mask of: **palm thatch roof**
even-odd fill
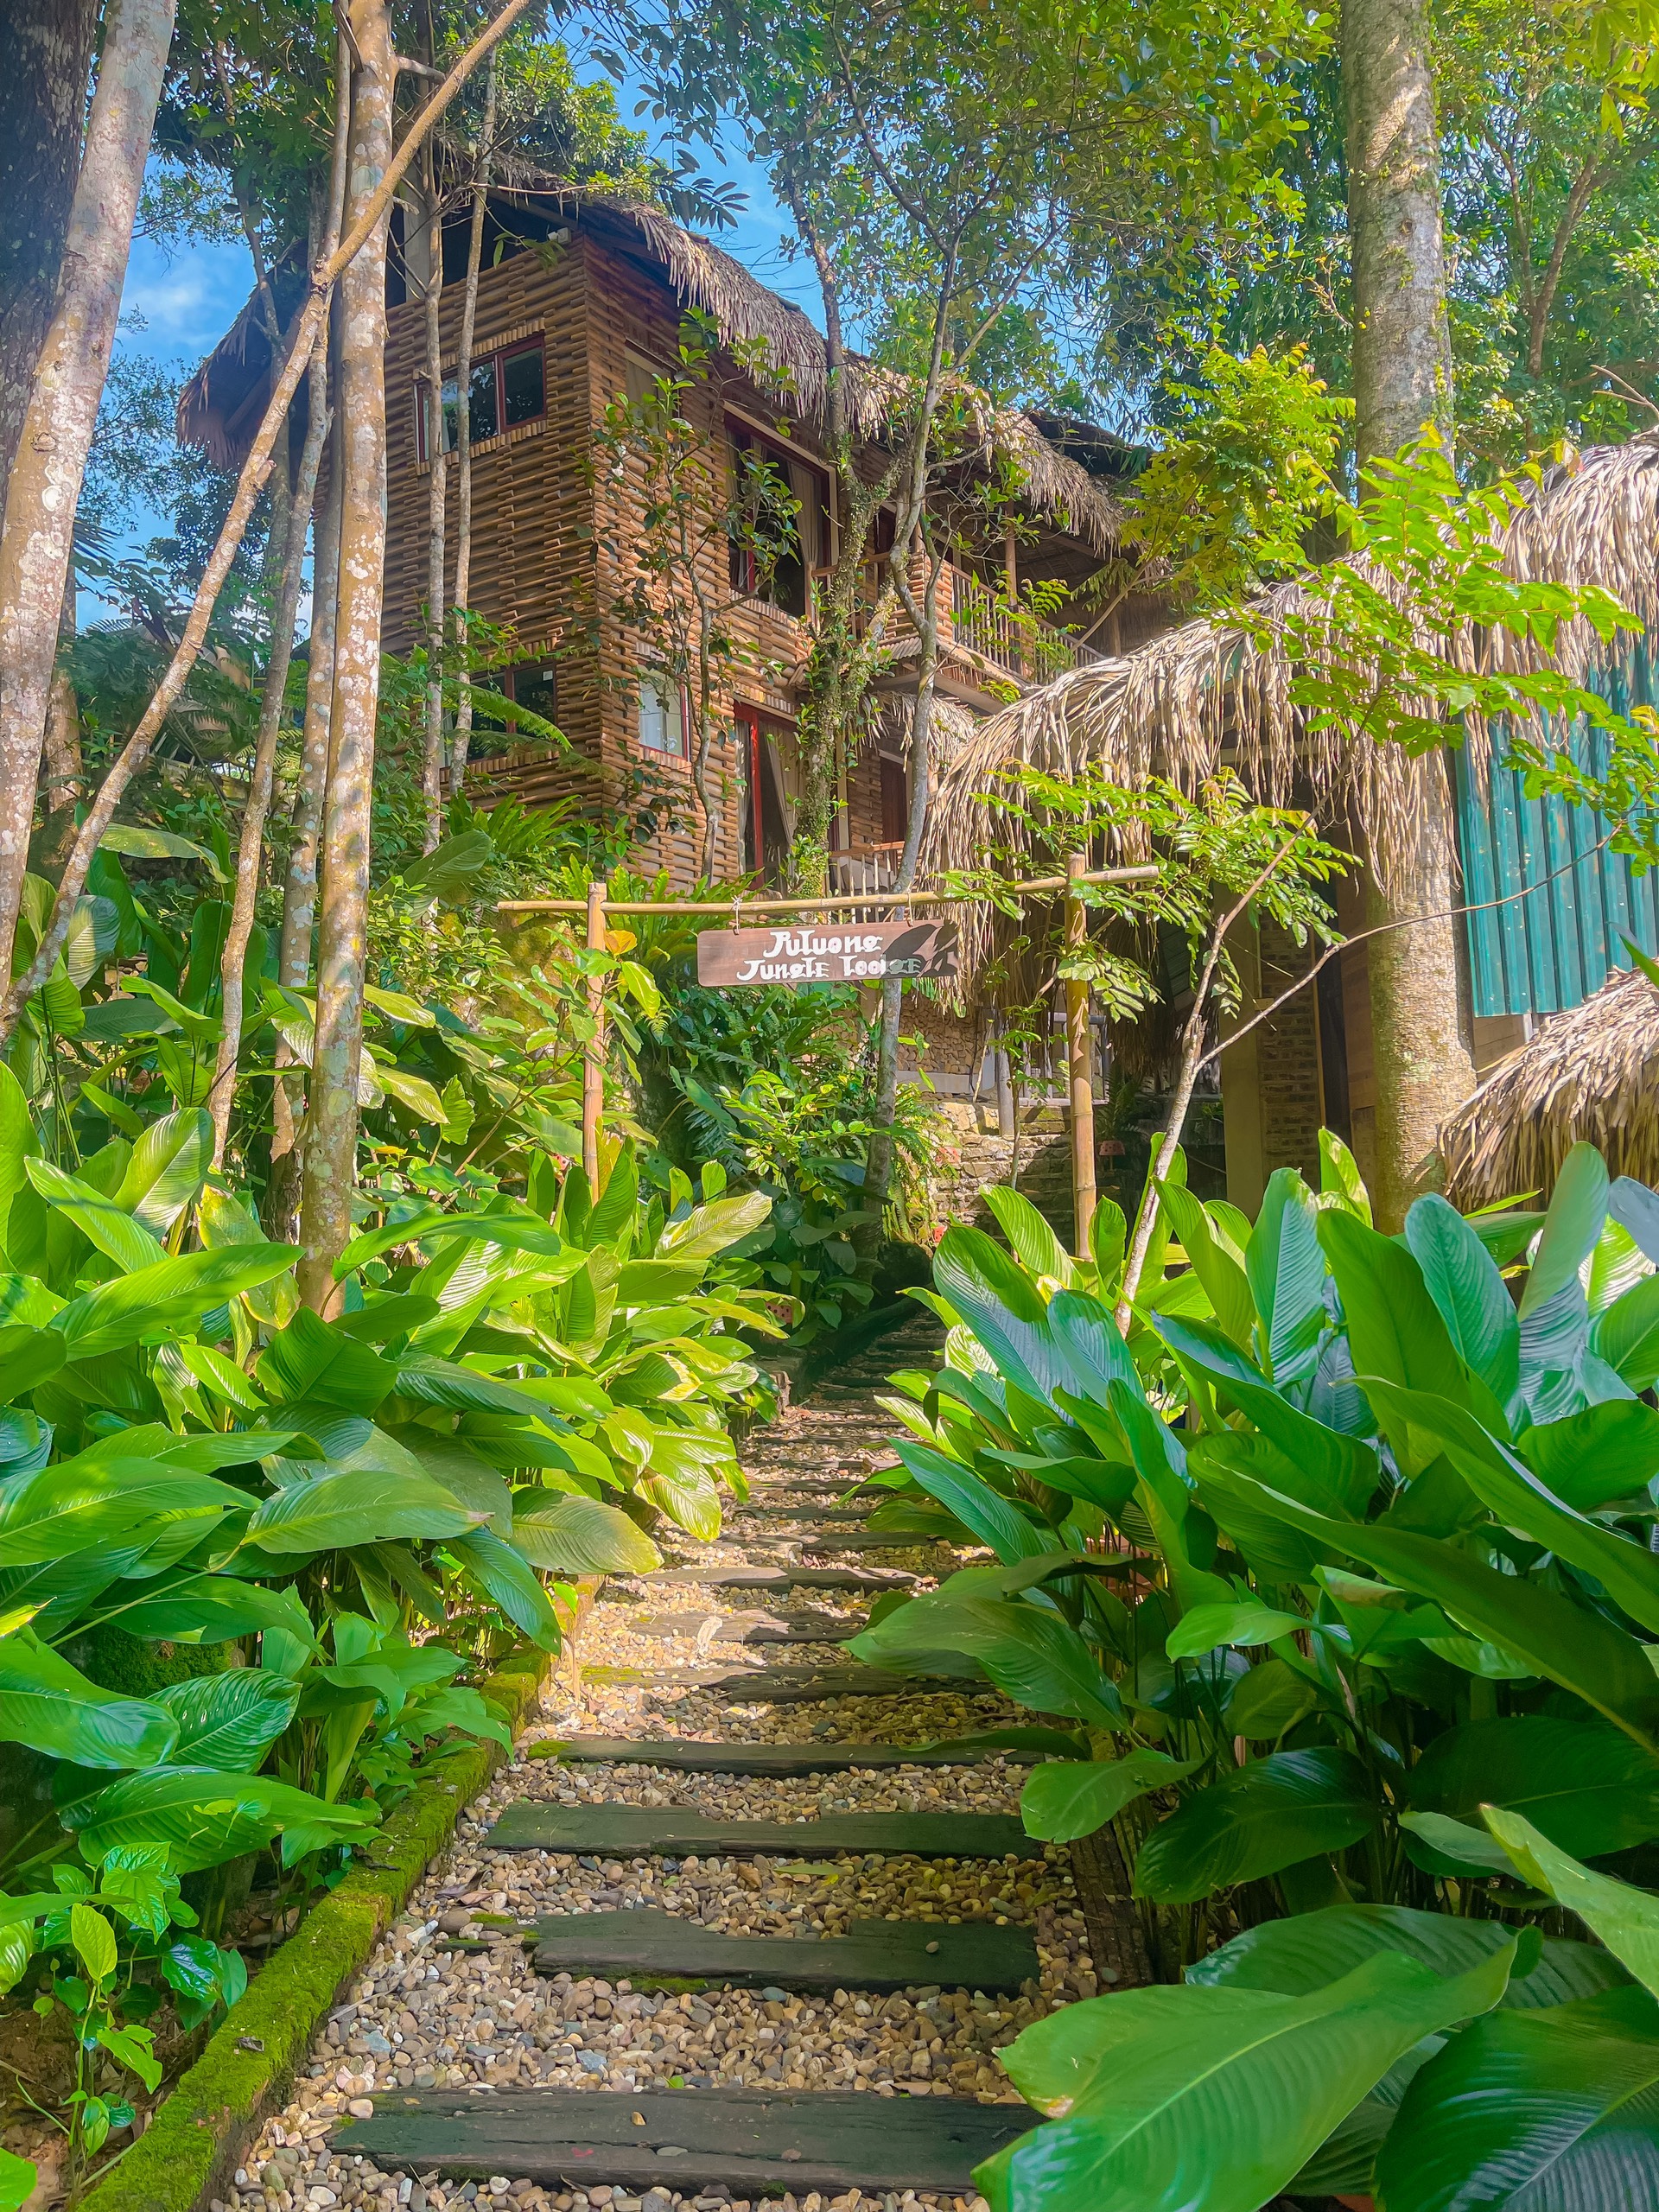
[[[826,341],[804,311],[762,284],[735,257],[648,203],[579,188],[519,162],[502,164],[497,188],[503,196],[532,202],[570,219],[613,246],[632,252],[664,276],[681,303],[710,316],[724,345],[746,353],[745,368],[780,406],[810,425],[823,423],[829,388]],[[1104,482],[1046,436],[1030,415],[997,404],[965,381],[954,392],[982,455],[1012,461],[1021,473],[1021,502],[1104,557],[1116,544],[1122,512]],[[257,423],[251,392],[264,390],[270,352],[256,294],[180,396],[176,428],[180,443],[202,447],[219,467],[238,464]],[[847,393],[849,425],[859,438],[876,440],[901,416],[913,384],[907,377],[859,355],[850,361]],[[751,366],[749,350],[764,353],[765,367]]]
[[[1373,874],[1386,889],[1420,854],[1425,778],[1445,774],[1439,756],[1412,761],[1397,746],[1309,731],[1290,696],[1295,665],[1272,638],[1286,618],[1319,604],[1320,576],[1316,573],[1266,591],[1251,611],[1264,620],[1260,632],[1209,620],[1189,621],[1125,656],[1101,660],[1065,674],[985,721],[942,774],[925,860],[934,869],[972,865],[1005,772],[1024,762],[1062,779],[1101,763],[1126,784],[1157,772],[1191,790],[1225,762],[1268,804],[1311,804],[1323,819],[1362,840]],[[1650,627],[1659,617],[1659,434],[1644,434],[1624,446],[1592,448],[1549,469],[1501,536],[1503,560],[1512,575],[1611,589]],[[1506,665],[1554,664],[1581,682],[1618,659],[1586,622],[1563,626],[1552,657],[1535,646],[1503,641]],[[1494,649],[1490,637],[1470,634],[1451,643],[1423,639],[1470,668]],[[1471,730],[1471,754],[1484,766],[1487,734]],[[998,836],[1019,843],[1020,824],[1001,823]]]
[[[1646,1184],[1659,1182],[1659,994],[1639,970],[1618,972],[1580,1006],[1547,1019],[1528,1043],[1504,1060],[1440,1128],[1440,1147],[1449,1198],[1465,1209],[1535,1192],[1548,1193],[1572,1144],[1586,1140],[1602,1151],[1611,1174],[1626,1173]]]

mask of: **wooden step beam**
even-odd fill
[[[865,1854],[966,1859],[1041,1858],[1044,1847],[1028,1836],[1015,1815],[953,1813],[837,1813],[800,1822],[725,1821],[685,1808],[561,1804],[524,1798],[507,1806],[487,1834],[488,1847],[614,1858],[776,1855],[793,1859]]]
[[[526,2177],[549,2188],[610,2183],[638,2194],[655,2186],[690,2196],[715,2183],[741,2195],[918,2190],[959,2195],[971,2192],[973,2168],[1039,2123],[1024,2105],[983,2105],[964,2098],[907,2098],[865,2094],[691,2088],[626,2092],[524,2089],[489,2094],[395,2092],[378,2098],[372,2119],[352,2122],[333,2139],[337,2152],[365,2155],[380,2170]]]
[[[938,1768],[979,1764],[1000,1755],[1012,1764],[1035,1764],[1044,1754],[1014,1748],[1000,1752],[973,1748],[954,1749],[947,1743],[922,1747],[868,1743],[766,1744],[715,1741],[691,1738],[645,1739],[580,1736],[562,1739],[542,1739],[527,1746],[527,1756],[573,1764],[636,1764],[671,1771],[790,1777],[892,1768]]]
[[[956,1926],[925,1921],[854,1920],[845,1935],[825,1938],[728,1935],[671,1912],[638,1908],[542,1917],[537,1925],[533,1964],[541,1974],[601,1974],[610,1979],[695,1980],[751,1988],[777,1987],[803,1991],[858,1990],[885,1994],[932,1984],[951,1989],[1014,1992],[1039,1975],[1039,1961],[1029,1930],[977,1922]]]

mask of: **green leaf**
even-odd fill
[[[1530,1715],[1471,1722],[1444,1732],[1423,1751],[1408,1780],[1411,1807],[1472,1823],[1485,1803],[1520,1813],[1561,1849],[1577,1857],[1602,1857],[1632,1847],[1659,1834],[1659,1760],[1611,1725],[1586,1718],[1569,1720]]]
[[[1659,2212],[1659,2006],[1646,1991],[1626,1986],[1548,2010],[1493,2012],[1452,2037],[1414,2077],[1376,2160],[1376,2194],[1390,2212],[1441,2212],[1447,2206],[1619,2207],[1621,2212]]]
[[[112,823],[106,828],[99,842],[99,850],[144,860],[168,858],[195,859],[204,861],[218,874],[217,863],[207,848],[180,834],[143,824]]]
[[[1444,1976],[1465,1974],[1507,1945],[1510,1932],[1499,1923],[1396,1906],[1344,1904],[1260,1923],[1185,1969],[1188,1984],[1241,1986],[1299,1995],[1323,1988],[1381,1953],[1397,1951]],[[1529,1973],[1518,1962],[1500,2002],[1507,2007],[1555,2006],[1625,1983],[1623,1969],[1604,1949],[1582,1942],[1547,1937]]]
[[[956,1224],[947,1230],[935,1257],[935,1287],[977,1338],[1003,1376],[1040,1403],[1049,1402],[1056,1387],[1076,1387],[1074,1377],[1058,1357],[1046,1322],[1046,1310],[1039,1291],[1014,1258],[982,1231]]]
[[[1219,1647],[1245,1647],[1268,1643],[1306,1629],[1309,1624],[1304,1617],[1276,1610],[1255,1599],[1235,1604],[1200,1605],[1186,1611],[1166,1639],[1166,1653],[1172,1660],[1201,1657]]]
[[[97,1248],[128,1274],[154,1265],[164,1257],[159,1240],[113,1200],[46,1161],[31,1159],[25,1163],[29,1180],[44,1200],[75,1224]]]
[[[1274,1741],[1313,1710],[1318,1701],[1313,1685],[1276,1656],[1253,1666],[1235,1685],[1226,1705],[1228,1729],[1250,1741]]]
[[[1160,1184],[1159,1197],[1192,1268],[1210,1300],[1218,1326],[1233,1343],[1247,1348],[1256,1313],[1248,1279],[1243,1268],[1223,1246],[1201,1202],[1180,1185]]]
[[[427,1078],[392,1064],[374,1063],[372,1077],[385,1093],[397,1102],[418,1122],[442,1125],[446,1118],[442,1103],[436,1090]]]
[[[1311,1375],[1317,1358],[1319,1342],[1327,1319],[1323,1294],[1327,1271],[1318,1231],[1318,1211],[1305,1181],[1294,1169],[1279,1168],[1270,1177],[1245,1254],[1245,1270],[1260,1324],[1259,1351],[1274,1382],[1280,1386]]]
[[[79,1834],[82,1855],[95,1863],[122,1845],[164,1845],[172,1870],[181,1875],[221,1864],[261,1847],[296,1825],[345,1842],[360,1841],[381,1817],[372,1800],[334,1805],[268,1776],[231,1775],[207,1769],[167,1766],[134,1776],[64,1807],[60,1818]]]
[[[1320,1196],[1328,1203],[1335,1203],[1369,1227],[1373,1220],[1368,1193],[1352,1152],[1334,1132],[1321,1127],[1318,1138],[1320,1164]]]
[[[397,1369],[370,1349],[310,1310],[302,1306],[262,1353],[257,1370],[259,1382],[280,1403],[314,1401],[353,1413],[372,1414],[397,1384]]]
[[[1651,1388],[1659,1378],[1659,1274],[1649,1274],[1616,1299],[1595,1318],[1589,1334],[1589,1350],[1609,1364],[1632,1389],[1639,1391]]]
[[[168,1756],[179,1733],[175,1718],[157,1702],[126,1698],[96,1685],[26,1628],[0,1639],[0,1739],[26,1745],[46,1755],[86,1767],[117,1769],[149,1766]]]
[[[516,1549],[486,1530],[479,1529],[453,1544],[454,1554],[499,1610],[540,1648],[556,1652],[562,1641],[558,1624],[550,1600],[534,1569]]]
[[[963,1465],[925,1446],[900,1439],[893,1446],[906,1470],[926,1492],[944,1506],[1005,1565],[1051,1553],[1054,1541],[1052,1533],[1038,1529],[1032,1520]]]
[[[101,1984],[115,1974],[118,1961],[115,1933],[104,1915],[88,1905],[76,1902],[70,1909],[70,1933],[73,1947],[91,1980]]]
[[[1618,1499],[1639,1495],[1659,1471],[1659,1411],[1637,1399],[1610,1398],[1563,1419],[1535,1426],[1524,1433],[1516,1446],[1536,1474],[1565,1504],[1581,1513],[1592,1513]]]
[[[1605,1161],[1594,1145],[1579,1141],[1570,1148],[1560,1167],[1518,1308],[1523,1323],[1560,1293],[1578,1281],[1580,1269],[1596,1245],[1607,1216],[1610,1185]]]
[[[926,1673],[953,1658],[971,1662],[1015,1702],[1031,1710],[1109,1726],[1121,1719],[1121,1701],[1087,1643],[1059,1613],[1022,1602],[982,1599],[958,1599],[942,1592],[916,1599],[867,1630],[846,1647],[855,1657],[873,1666],[894,1668],[899,1672]]]
[[[34,2163],[0,2147],[0,2212],[21,2212],[21,2208],[34,2193],[37,2180],[37,2169]]]
[[[1009,1185],[988,1185],[981,1194],[1020,1262],[1033,1276],[1048,1278],[1062,1287],[1072,1284],[1077,1269],[1048,1223],[1027,1198]]]
[[[1461,1363],[1415,1258],[1402,1246],[1335,1209],[1320,1215],[1318,1234],[1330,1259],[1342,1300],[1355,1370],[1461,1404],[1468,1402],[1468,1385]],[[1408,1431],[1374,1408],[1406,1472],[1415,1474],[1425,1461],[1413,1448]]]
[[[1421,2037],[1488,2011],[1501,1998],[1515,1948],[1511,1943],[1464,1976],[1445,1980],[1397,1953],[1376,1957],[1323,1989],[1299,1997],[1237,1988],[1152,1987],[1067,2006],[1027,2031],[1001,2054],[1016,2087],[1040,2109],[1068,2108],[1063,2119],[1032,2133],[976,2170],[975,2180],[996,2212],[1031,2212],[1055,2205],[1111,2212],[1255,2212],[1282,2189],[1345,2115]]]
[[[1490,1807],[1482,1809],[1485,1823],[1523,1879],[1574,1914],[1651,1994],[1659,1995],[1659,1897],[1586,1867],[1554,1844],[1520,1814]]]
[[[191,1678],[163,1688],[156,1699],[179,1723],[179,1739],[171,1757],[171,1764],[244,1773],[257,1768],[264,1752],[291,1721],[298,1697],[297,1686],[255,1668],[238,1668],[220,1674]]]
[[[149,1125],[136,1143],[125,1174],[114,1196],[116,1204],[158,1236],[162,1236],[200,1192],[213,1159],[213,1130],[210,1116],[202,1109],[172,1113]]]
[[[546,1504],[516,1511],[511,1529],[513,1543],[536,1567],[562,1574],[602,1573],[645,1573],[661,1566],[661,1554],[644,1531],[620,1510],[584,1497],[568,1494]]]
[[[192,1325],[231,1298],[285,1273],[297,1255],[297,1248],[268,1245],[192,1252],[167,1259],[95,1288],[71,1302],[53,1317],[51,1325],[64,1337],[67,1357],[73,1362],[92,1361],[180,1325]]]
[[[1136,1857],[1134,1892],[1165,1904],[1194,1902],[1225,1887],[1279,1872],[1304,1859],[1355,1844],[1376,1826],[1381,1815],[1364,1770],[1351,1755],[1336,1749],[1318,1748],[1274,1753],[1241,1768],[1192,1796],[1149,1836]]]
[[[1407,1245],[1421,1268],[1427,1289],[1445,1324],[1452,1344],[1469,1369],[1484,1382],[1499,1408],[1507,1409],[1520,1384],[1520,1332],[1516,1307],[1499,1270],[1478,1237],[1452,1206],[1437,1193],[1418,1198],[1408,1212],[1405,1227]]]
[[[1358,1516],[1363,1514],[1380,1480],[1381,1466],[1375,1449],[1363,1440],[1339,1433],[1299,1409],[1276,1391],[1246,1357],[1203,1323],[1160,1315],[1155,1326],[1174,1353],[1217,1379],[1224,1391],[1306,1482],[1306,1501],[1318,1508]]]
[[[695,1208],[683,1221],[668,1225],[657,1247],[658,1256],[682,1264],[709,1262],[764,1224],[772,1211],[772,1198],[763,1192],[749,1192],[734,1198],[721,1198]]]
[[[1179,1761],[1152,1748],[1136,1747],[1121,1758],[1098,1762],[1066,1759],[1042,1764],[1033,1770],[1020,1796],[1020,1814],[1028,1835],[1063,1843],[1095,1833],[1134,1801],[1153,1789],[1172,1786],[1196,1770],[1200,1761]]]
[[[1431,1537],[1376,1524],[1349,1524],[1329,1518],[1232,1468],[1223,1468],[1205,1459],[1199,1486],[1259,1507],[1323,1541],[1334,1554],[1363,1561],[1389,1580],[1439,1603],[1468,1633],[1519,1655],[1536,1673],[1569,1689],[1643,1742],[1652,1743],[1659,1729],[1659,1684],[1636,1641],[1608,1621],[1553,1589],[1489,1567],[1469,1553]]]
[[[449,1491],[427,1476],[369,1468],[356,1468],[294,1484],[264,1499],[250,1519],[245,1541],[260,1550],[282,1554],[305,1554],[365,1544],[414,1538],[436,1540],[459,1536],[474,1529],[482,1516],[461,1505]]]

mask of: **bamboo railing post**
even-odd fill
[[[1068,1058],[1074,1211],[1074,1249],[1078,1259],[1088,1258],[1089,1234],[1096,1203],[1090,984],[1084,976],[1067,976],[1065,987]],[[1087,937],[1087,915],[1078,889],[1087,870],[1087,855],[1075,852],[1069,856],[1065,938],[1068,954],[1084,946]]]
[[[597,1196],[599,1176],[599,1147],[603,1109],[603,1080],[605,1053],[605,1000],[603,975],[596,972],[588,977],[587,994],[592,1027],[584,1054],[582,1098],[582,1166],[591,1194]],[[606,950],[608,879],[596,877],[589,885],[587,896],[587,949],[590,953]]]

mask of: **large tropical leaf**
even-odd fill
[[[1659,1273],[1649,1274],[1618,1296],[1595,1318],[1589,1337],[1590,1351],[1607,1363],[1633,1390],[1649,1389],[1659,1378]]]
[[[95,1360],[172,1326],[192,1325],[231,1297],[269,1281],[289,1268],[298,1254],[295,1248],[266,1244],[198,1251],[164,1259],[90,1291],[62,1308],[50,1324],[64,1337],[67,1357],[74,1363]]]
[[[1287,1462],[1305,1478],[1306,1501],[1321,1510],[1360,1516],[1375,1491],[1381,1472],[1376,1452],[1369,1443],[1327,1427],[1296,1408],[1273,1388],[1242,1352],[1236,1350],[1215,1330],[1201,1323],[1160,1315],[1156,1326],[1173,1352],[1211,1375],[1260,1432],[1279,1447]]]
[[[123,1180],[114,1194],[114,1202],[158,1236],[163,1236],[202,1188],[213,1156],[213,1128],[207,1112],[196,1109],[171,1114],[149,1125],[136,1141]]]
[[[982,1231],[957,1224],[946,1231],[936,1257],[934,1276],[937,1288],[988,1352],[1001,1374],[1039,1402],[1051,1401],[1057,1387],[1077,1387],[1073,1374],[1056,1352],[1040,1293],[1013,1257]]]
[[[459,1536],[474,1529],[483,1516],[460,1504],[448,1491],[430,1478],[366,1468],[324,1475],[281,1489],[263,1501],[249,1522],[245,1541],[257,1549],[283,1555],[306,1554],[365,1544],[415,1538],[435,1540]]]
[[[1593,1513],[1614,1501],[1639,1495],[1659,1471],[1659,1411],[1638,1399],[1608,1399],[1560,1420],[1537,1425],[1525,1431],[1516,1448],[1557,1498],[1580,1513]]]
[[[560,1574],[649,1572],[662,1564],[658,1549],[637,1523],[618,1509],[584,1497],[568,1495],[517,1511],[511,1528],[513,1543],[536,1567]]]
[[[1136,1859],[1135,1892],[1164,1903],[1194,1902],[1232,1885],[1278,1872],[1302,1860],[1355,1844],[1377,1825],[1381,1815],[1364,1770],[1351,1754],[1330,1747],[1270,1753],[1194,1793],[1147,1838]]]
[[[1020,1814],[1027,1834],[1043,1840],[1065,1842],[1094,1834],[1129,1804],[1153,1789],[1172,1786],[1195,1770],[1198,1761],[1179,1761],[1150,1747],[1136,1747],[1122,1758],[1107,1761],[1078,1760],[1070,1756],[1034,1768],[1020,1796]]]
[[[486,1529],[479,1529],[452,1544],[453,1552],[472,1578],[502,1613],[542,1649],[556,1651],[562,1641],[556,1617],[536,1571],[520,1552]]]
[[[118,1617],[120,1627],[138,1639],[194,1644],[213,1644],[257,1633],[280,1633],[308,1648],[313,1640],[309,1618],[297,1593],[230,1575],[181,1570],[135,1586],[139,1594],[122,1605]]]
[[[1538,1582],[1499,1572],[1455,1545],[1380,1524],[1351,1524],[1331,1519],[1238,1471],[1206,1458],[1199,1471],[1200,1490],[1255,1506],[1320,1540],[1333,1554],[1360,1560],[1396,1585],[1438,1603],[1472,1636],[1519,1655],[1535,1673],[1569,1689],[1647,1744],[1659,1742],[1659,1684],[1637,1642],[1599,1614]]]
[[[175,1718],[157,1702],[124,1697],[92,1682],[25,1627],[0,1638],[0,1740],[25,1745],[50,1757],[92,1768],[118,1769],[149,1767],[169,1754],[180,1733]]]
[[[232,1774],[205,1767],[163,1766],[128,1778],[64,1808],[60,1817],[79,1834],[82,1853],[97,1862],[118,1847],[164,1847],[171,1870],[181,1875],[224,1863],[264,1846],[278,1835],[298,1831],[308,1850],[325,1841],[358,1841],[379,1821],[379,1808],[370,1800],[334,1805],[269,1776]]]
[[[1572,1911],[1649,1993],[1659,1997],[1659,1897],[1586,1867],[1559,1848],[1519,1814],[1489,1807],[1484,1809],[1484,1821],[1524,1880]]]
[[[1323,1989],[1297,1997],[1236,1988],[1153,1987],[1065,2007],[1021,2035],[1001,2056],[1016,2087],[1040,2108],[1065,2113],[978,2167],[974,2178],[996,2212],[1050,2212],[1057,2205],[1103,2212],[1256,2212],[1283,2188],[1349,2111],[1423,2037],[1489,2010],[1501,1999],[1514,1949],[1511,1943],[1466,1974],[1447,1980],[1397,1953],[1376,1957]]]
[[[1522,1815],[1560,1848],[1577,1857],[1600,1857],[1636,1847],[1659,1834],[1659,1758],[1610,1724],[1586,1717],[1568,1721],[1538,1714],[1474,1722],[1447,1730],[1430,1743],[1408,1776],[1411,1808],[1469,1822],[1478,1821],[1481,1806],[1489,1803]]]
[[[1207,1294],[1218,1326],[1227,1338],[1241,1347],[1248,1347],[1255,1318],[1255,1306],[1245,1270],[1222,1243],[1202,1203],[1181,1185],[1160,1184],[1159,1195],[1194,1272]]]
[[[962,1599],[940,1592],[905,1605],[855,1639],[847,1648],[861,1662],[903,1672],[926,1673],[943,1656],[967,1659],[1018,1704],[1030,1709],[1109,1726],[1122,1719],[1120,1700],[1087,1643],[1059,1613],[1022,1602],[971,1598]]]
[[[298,1696],[297,1686],[265,1671],[251,1668],[235,1668],[219,1674],[193,1677],[163,1688],[156,1699],[178,1722],[179,1738],[169,1757],[172,1764],[236,1772],[257,1770],[265,1751],[292,1719]]]
[[[1323,1296],[1327,1271],[1317,1230],[1318,1212],[1304,1179],[1293,1169],[1279,1168],[1271,1175],[1244,1255],[1245,1270],[1260,1324],[1258,1348],[1274,1383],[1281,1388],[1312,1373],[1326,1317]]]
[[[1071,1285],[1077,1269],[1050,1224],[1025,1196],[1009,1185],[987,1185],[982,1194],[985,1205],[995,1217],[1019,1262],[1033,1276],[1047,1278],[1061,1287]]]
[[[669,1224],[656,1246],[658,1256],[681,1263],[707,1263],[761,1226],[771,1214],[772,1200],[765,1192],[749,1192],[735,1197],[719,1198],[694,1209],[684,1220]]]
[[[1031,1518],[963,1465],[923,1445],[899,1439],[893,1446],[904,1465],[924,1491],[943,1505],[1005,1565],[1051,1553],[1054,1541],[1051,1533],[1039,1529]]]
[[[1427,1289],[1445,1323],[1452,1344],[1470,1370],[1484,1382],[1499,1408],[1507,1408],[1519,1387],[1520,1335],[1515,1305],[1497,1267],[1469,1224],[1444,1198],[1434,1192],[1418,1199],[1408,1211],[1404,1230],[1408,1247],[1421,1268]]]
[[[1375,1376],[1459,1404],[1467,1402],[1469,1387],[1460,1359],[1414,1257],[1405,1247],[1336,1209],[1322,1212],[1318,1228],[1341,1295],[1355,1370],[1361,1376]],[[1388,1418],[1372,1402],[1404,1471],[1415,1474],[1425,1460],[1414,1447],[1408,1429]]]
[[[112,1198],[44,1160],[31,1159],[25,1163],[29,1181],[45,1201],[77,1225],[97,1248],[128,1274],[160,1262],[164,1255],[158,1238]]]
[[[396,1385],[397,1369],[335,1324],[330,1324],[304,1306],[267,1346],[258,1363],[258,1379],[279,1402],[317,1402],[352,1413],[372,1414]]]
[[[1659,2004],[1643,1989],[1626,1986],[1550,2009],[1493,2012],[1451,2038],[1413,2078],[1376,2162],[1377,2196],[1389,2212],[1491,2212],[1618,2207],[1618,2212],[1659,2212]]]
[[[1244,1986],[1299,1995],[1321,1988],[1383,1951],[1397,1951],[1446,1976],[1465,1974],[1507,1944],[1511,1931],[1500,1924],[1402,1907],[1347,1904],[1262,1923],[1186,1968],[1184,1979],[1192,1985]],[[1610,1954],[1590,1943],[1548,1938],[1530,1970],[1520,1958],[1500,2003],[1508,2007],[1554,2006],[1624,1984],[1628,1978]]]

